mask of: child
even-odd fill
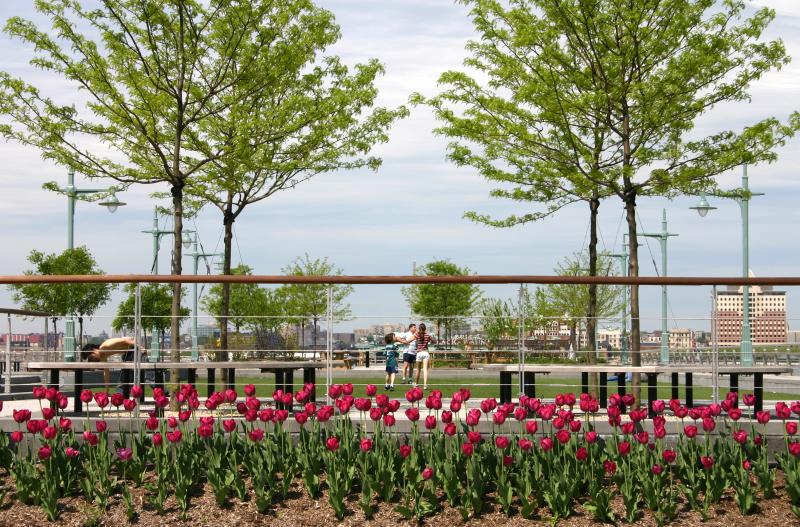
[[[385,336],[386,368],[385,366],[386,376],[384,390],[394,390],[394,382],[395,376],[398,370],[398,347],[395,343],[395,333],[390,333]]]

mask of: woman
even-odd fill
[[[427,333],[425,324],[420,322],[416,336],[416,362],[418,366],[415,385],[419,383],[420,372],[422,371],[423,375],[423,389],[428,390],[428,365],[430,357],[429,352],[429,344],[431,344],[433,340],[432,336]]]

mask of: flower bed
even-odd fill
[[[445,410],[441,393],[411,389],[404,395],[411,406],[402,411],[412,424],[410,435],[393,434],[401,404],[368,385],[366,397],[354,397],[352,385],[330,386],[332,406],[309,403],[310,384],[295,394],[275,392],[271,401],[260,400],[250,384],[241,399],[233,389],[215,394],[202,405],[194,388],[185,385],[175,394],[181,408],[177,415],[162,419],[156,413],[170,404],[164,394],[156,392],[156,410],[134,432],[121,425],[135,409],[140,387],[132,389],[133,398],[83,391],[83,402],[95,401],[102,411],[100,420],[86,422],[82,435],[74,433],[71,419],[58,414],[68,401],[58,390],[36,387],[33,394],[40,402],[41,420],[25,409],[13,412],[19,429],[0,440],[0,466],[7,470],[15,488],[15,501],[40,507],[51,521],[59,518],[65,502],[80,497],[103,510],[119,500],[128,519],[135,518],[143,502],[157,514],[168,514],[167,500],[174,500],[182,517],[186,517],[199,490],[206,487],[218,505],[249,500],[260,514],[268,514],[287,500],[298,487],[309,500],[326,499],[338,520],[358,509],[367,519],[379,513],[384,519],[388,506],[396,519],[423,520],[442,510],[457,511],[464,521],[495,510],[525,518],[546,517],[554,522],[568,518],[579,510],[600,522],[635,521],[645,513],[661,525],[674,519],[681,503],[706,519],[723,499],[732,501],[743,516],[756,511],[760,501],[773,503],[777,470],[768,463],[767,440],[757,429],[775,418],[783,421],[784,437],[775,459],[781,468],[787,506],[800,518],[800,443],[795,441],[800,402],[776,405],[775,416],[763,411],[754,416],[759,425],[746,432],[738,427],[743,413],[733,392],[720,405],[688,409],[678,401],[655,401],[652,433],[641,429],[648,409],[635,409],[632,396],[611,396],[607,414],[599,414],[599,402],[586,395],[563,394],[548,402],[523,397],[518,404],[498,405],[494,399],[473,402],[467,389],[456,391]],[[594,429],[599,419],[608,420],[614,432],[603,439]],[[285,427],[290,418],[299,425],[299,437],[294,439]],[[675,445],[666,444],[667,428],[679,434]],[[292,416],[283,407],[295,402],[303,408]],[[491,422],[492,433],[477,431],[482,420]],[[742,402],[749,408],[753,397],[744,395]],[[351,420],[350,408],[357,409],[359,417]],[[668,424],[665,415],[678,418]]]

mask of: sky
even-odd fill
[[[587,206],[573,205],[548,220],[508,229],[495,229],[464,220],[463,212],[472,210],[497,216],[528,212],[524,207],[488,197],[492,185],[468,168],[457,168],[445,160],[446,139],[432,134],[437,123],[428,108],[414,107],[410,116],[390,129],[390,141],[374,150],[384,161],[378,172],[360,170],[323,175],[246,210],[237,222],[233,258],[252,267],[256,274],[275,275],[297,256],[327,257],[347,275],[404,275],[432,259],[446,258],[479,274],[551,274],[560,259],[587,246]],[[386,73],[378,82],[380,106],[407,105],[410,94],[436,95],[438,75],[447,70],[464,70],[465,44],[474,36],[466,7],[451,0],[318,0],[318,4],[332,11],[342,30],[342,39],[328,50],[350,65],[376,57],[385,65]],[[0,141],[0,209],[2,216],[0,275],[20,274],[29,267],[26,258],[32,249],[56,253],[66,248],[66,198],[40,188],[47,180],[66,184],[65,170],[42,159],[35,149]],[[639,200],[640,229],[652,232],[660,229],[662,209],[667,211],[670,232],[668,274],[674,276],[741,275],[741,220],[738,206],[732,201],[711,200],[719,208],[701,220],[690,208],[698,198],[687,197],[673,200],[651,198]],[[780,149],[777,163],[749,167],[751,189],[766,193],[750,202],[750,267],[757,276],[797,276],[800,247],[797,240],[800,144],[796,138]],[[148,273],[150,268],[152,237],[141,232],[152,226],[153,203],[149,193],[166,188],[148,187],[131,188],[119,197],[128,204],[112,216],[96,204],[78,203],[75,219],[75,244],[87,246],[107,274]],[[750,101],[718,107],[696,124],[699,132],[736,129],[768,116],[783,118],[800,106],[800,5],[794,0],[757,0],[748,4],[776,8],[777,16],[765,37],[782,39],[794,61],[777,73],[770,73],[753,86]],[[355,318],[337,326],[336,330],[404,320],[410,313],[398,286],[357,286],[349,301]],[[56,91],[60,101],[79,100],[74,86],[28,65],[31,50],[0,34],[0,69]],[[670,288],[670,326],[709,329],[710,288]],[[604,201],[600,209],[601,247],[618,251],[624,230],[622,202],[615,198]],[[221,249],[221,216],[213,209],[204,210],[193,223],[207,253]],[[655,287],[642,287],[642,328],[655,329],[660,326],[660,290]],[[0,1],[0,21],[19,15],[43,23],[28,0]],[[640,275],[654,275],[661,258],[657,240],[642,240]],[[119,300],[118,293],[88,326],[91,332],[106,328]],[[800,329],[800,308],[795,290],[789,289],[790,329]],[[515,297],[515,286],[484,287],[484,296]],[[161,240],[160,271],[167,272],[171,239]],[[722,188],[739,187],[740,170],[719,177]],[[77,178],[77,186],[102,187],[108,183]],[[12,306],[11,294],[1,289],[0,306]],[[191,259],[184,259],[184,269],[191,269]],[[21,322],[15,327],[40,329]]]

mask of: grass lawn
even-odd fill
[[[461,387],[469,388],[473,398],[499,397],[498,375],[474,375],[459,377],[436,377],[435,373],[429,379],[429,389],[440,389],[445,397],[449,397],[451,393]],[[562,378],[539,375],[537,379],[537,396],[550,399],[559,393],[572,392],[580,392],[580,377]],[[335,370],[333,376],[335,384],[352,383],[355,387],[355,396],[364,396],[366,384],[375,384],[379,389],[379,393],[383,393],[384,378],[382,374],[352,376],[345,370]],[[259,395],[263,397],[271,395],[275,388],[273,375],[268,374],[260,376],[237,377],[236,387],[240,395],[245,384],[255,384]],[[780,393],[765,389],[764,396],[766,400],[778,400],[791,401],[800,400],[800,394]],[[694,400],[710,400],[712,396],[712,387],[694,386]],[[658,396],[663,399],[669,399],[671,395],[671,385],[667,383],[659,383]],[[317,395],[320,399],[325,394],[324,373],[317,376]],[[398,384],[396,380],[395,391],[391,392],[395,398],[403,398],[405,391],[411,386]],[[198,376],[198,391],[205,396],[205,378]],[[296,389],[301,385],[302,375],[295,375]],[[613,381],[609,386],[609,394],[616,392],[617,386]],[[728,388],[720,386],[720,392],[723,397]],[[223,389],[222,385],[218,380],[216,389]],[[680,394],[682,399],[685,394],[681,386]],[[643,385],[643,394],[646,393],[646,385]]]

